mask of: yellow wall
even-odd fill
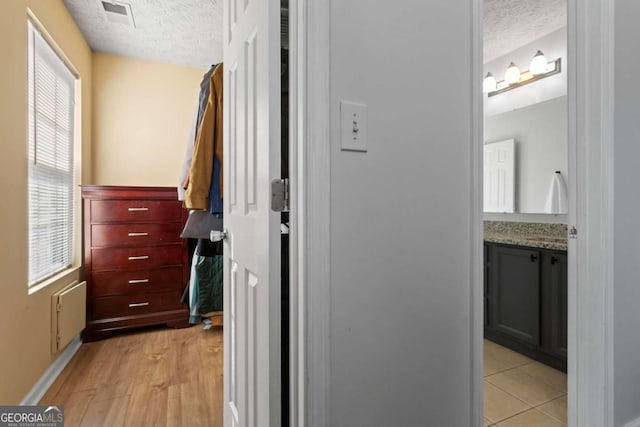
[[[102,53],[93,53],[93,99],[94,183],[108,185],[131,185],[176,186],[201,82],[205,70],[142,60]]]
[[[21,401],[57,356],[50,351],[50,296],[79,274],[77,269],[50,286],[29,295],[27,285],[27,158],[27,8],[31,10],[65,54],[80,75],[82,102],[82,182],[90,182],[92,178],[91,161],[91,51],[61,0],[5,0],[0,2],[0,57],[2,61],[0,68],[0,138],[2,149],[0,157],[0,192],[2,199],[0,212],[0,404],[15,404]]]

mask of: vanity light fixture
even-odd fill
[[[547,60],[541,50],[538,50],[532,59],[530,63],[530,70],[533,75],[537,75],[544,74],[547,70]]]
[[[492,74],[491,72],[488,72],[483,81],[483,92],[486,93],[492,92],[496,90],[497,88],[497,82],[495,78]]]
[[[511,62],[505,72],[504,79],[509,85],[514,84],[519,82],[521,74],[519,69],[515,64],[514,62]]]
[[[505,79],[497,82],[491,73],[487,73],[483,81],[483,92],[488,93],[489,97],[494,96],[499,94],[533,82],[561,72],[561,58],[556,59],[548,62],[542,52],[538,51],[531,62],[531,69],[521,72],[512,61],[505,73]]]

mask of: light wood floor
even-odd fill
[[[200,324],[187,329],[156,328],[117,335],[101,341],[84,344],[42,399],[40,404],[64,405],[65,426],[105,426],[109,427],[134,426],[216,427],[222,426],[223,372],[223,333],[219,326],[205,332]]]
[[[567,425],[567,376],[562,372],[544,365],[492,342],[484,340],[484,426],[507,427],[561,427]]]

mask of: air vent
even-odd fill
[[[101,1],[101,4],[107,19],[110,22],[127,25],[135,28],[135,22],[134,22],[130,4],[117,1]]]

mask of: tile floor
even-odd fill
[[[567,425],[567,381],[566,374],[535,361],[485,339],[484,344],[484,426],[507,427],[561,427]]]

